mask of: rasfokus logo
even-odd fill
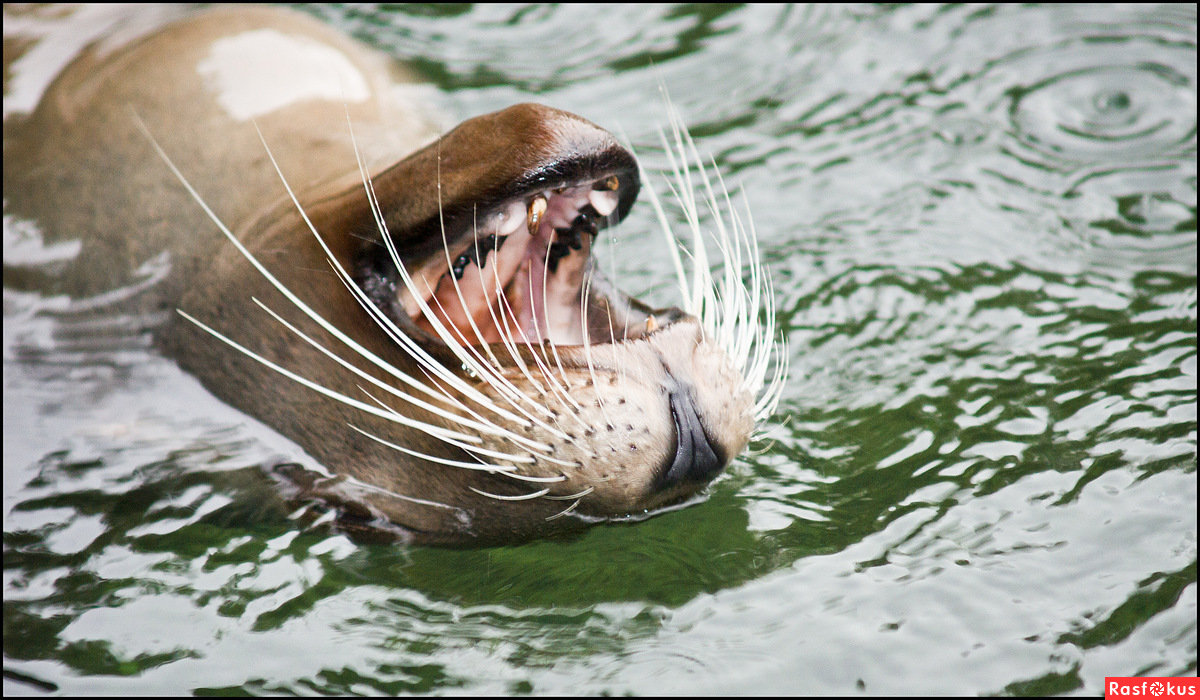
[[[1162,698],[1166,700],[1172,698],[1195,698],[1199,695],[1200,679],[1193,677],[1105,677],[1105,699],[1136,697],[1141,698]]]

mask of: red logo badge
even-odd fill
[[[1155,700],[1171,700],[1177,698],[1190,698],[1200,700],[1200,680],[1196,677],[1106,677],[1104,683],[1105,700],[1127,699],[1132,698]]]

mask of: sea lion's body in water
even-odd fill
[[[223,8],[176,22],[118,48],[91,45],[55,79],[32,114],[5,127],[6,211],[38,221],[48,236],[80,237],[83,247],[58,284],[75,297],[126,288],[130,308],[162,311],[154,343],[223,400],[281,431],[337,476],[310,488],[355,516],[418,542],[464,544],[519,540],[563,529],[573,522],[641,513],[694,495],[740,451],[774,396],[759,396],[772,340],[757,327],[764,294],[759,276],[692,305],[720,306],[706,322],[677,309],[653,310],[619,292],[598,274],[590,254],[595,233],[625,216],[640,187],[636,161],[607,132],[574,115],[540,105],[519,105],[469,120],[439,137],[404,73],[385,57],[301,14],[269,8]],[[726,258],[754,252],[750,243],[732,237]]]

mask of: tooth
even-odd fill
[[[611,190],[615,191],[619,186],[619,179],[615,174],[601,181],[596,182],[593,186],[593,190]]]
[[[647,316],[645,323],[646,332],[649,333],[653,332],[658,328],[658,324],[654,316]]]
[[[519,228],[523,220],[522,215],[525,211],[525,206],[523,202],[519,201],[514,201],[498,214],[499,220],[497,228],[497,235],[504,237],[516,232]]]
[[[605,217],[609,215],[616,209],[619,199],[618,195],[615,191],[593,190],[588,193],[588,199],[591,205],[601,217]]]
[[[547,209],[547,199],[542,195],[538,193],[529,204],[527,216],[527,223],[528,229],[531,235],[536,236],[542,217]]]

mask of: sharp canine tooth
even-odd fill
[[[547,209],[547,199],[539,193],[529,204],[527,216],[527,224],[530,234],[536,236],[542,217]]]
[[[654,316],[648,316],[645,321],[646,333],[652,333],[658,328],[658,324]]]
[[[605,217],[609,215],[616,209],[618,202],[618,196],[615,191],[593,190],[588,193],[588,199],[592,206],[601,217]]]

